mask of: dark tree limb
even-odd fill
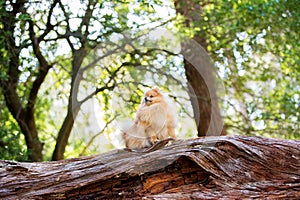
[[[133,152],[122,150],[117,150],[96,156],[84,157],[53,162],[35,163],[21,163],[10,161],[0,161],[0,198],[9,199],[120,199],[126,198],[131,199],[179,199],[243,199],[247,198],[272,199],[297,199],[300,195],[300,141],[272,139],[256,137],[233,137],[223,136],[219,137],[202,138],[183,141],[176,141],[172,144],[159,150],[147,152]]]
[[[37,98],[38,92],[47,75],[50,68],[51,67],[42,53],[39,45],[39,41],[34,31],[34,22],[31,20],[29,20],[29,30],[30,40],[31,40],[34,53],[37,58],[39,62],[38,72],[31,88],[27,106],[27,111],[29,115],[33,116],[34,114],[34,108]]]

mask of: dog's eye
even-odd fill
[[[153,95],[150,95],[150,98],[153,98]]]

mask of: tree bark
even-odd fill
[[[147,152],[135,152],[123,150],[116,150],[100,155],[52,162],[36,163],[22,163],[11,161],[0,161],[0,198],[7,199],[131,199],[190,199],[250,199],[254,198],[263,199],[297,199],[300,195],[300,141],[271,139],[256,137],[236,137],[220,136],[177,141],[159,150]]]
[[[192,39],[195,43],[198,43],[201,47],[195,47],[195,44],[191,44],[191,42],[184,42],[182,45],[182,53],[184,57],[184,66],[188,84],[188,89],[193,109],[194,117],[197,126],[198,136],[212,136],[225,135],[226,132],[223,126],[223,122],[218,103],[215,85],[215,80],[213,66],[206,51],[207,51],[207,46],[205,34],[201,31],[195,33]],[[194,23],[200,24],[202,10],[200,5],[201,1],[187,0],[189,1],[175,0],[175,6],[177,13],[181,14],[185,19],[185,25],[190,28],[195,27]],[[201,48],[205,49],[202,51],[195,51]]]

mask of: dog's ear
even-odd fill
[[[152,90],[158,93],[160,93],[160,89],[156,86],[152,88]]]

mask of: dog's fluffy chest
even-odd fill
[[[140,116],[140,120],[149,122],[152,126],[157,127],[162,127],[165,122],[166,124],[167,117],[165,107],[160,104],[152,104],[154,105],[146,106],[141,108],[143,114]]]

